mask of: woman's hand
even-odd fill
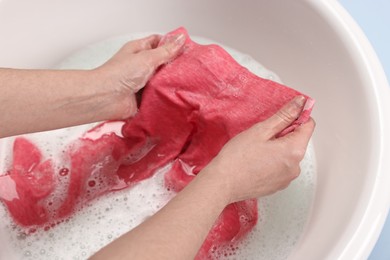
[[[157,35],[152,35],[148,37],[126,43],[113,57],[100,67],[96,69],[96,75],[100,75],[104,77],[105,86],[110,91],[114,91],[117,102],[120,102],[121,106],[118,112],[118,119],[123,119],[134,115],[137,110],[137,105],[135,97],[135,93],[145,86],[147,82],[151,77],[159,66],[172,60],[179,54],[185,42],[185,35],[180,34],[168,39],[164,45],[158,46],[161,36]]]
[[[202,178],[209,178],[213,183],[222,182],[224,183],[218,187],[225,187],[229,202],[233,202],[251,198],[255,198],[271,194],[288,186],[292,180],[299,176],[300,170],[299,162],[303,159],[310,138],[313,132],[315,125],[313,119],[300,126],[293,132],[279,138],[274,137],[288,126],[298,117],[302,110],[305,100],[303,95],[292,100],[273,116],[267,120],[259,123],[239,134],[228,142],[223,148],[218,155],[205,169]]]
[[[15,135],[55,129],[106,120],[124,119],[133,115],[138,110],[134,94],[145,85],[159,65],[168,62],[178,55],[185,42],[185,35],[178,35],[167,40],[164,45],[158,46],[161,36],[153,35],[146,38],[129,42],[122,47],[119,52],[103,65],[93,70],[38,70],[8,69],[0,68],[0,111],[7,111],[0,114],[0,138]]]
[[[230,203],[241,200],[263,196],[277,191],[286,187],[299,173],[299,163],[302,159],[306,149],[307,144],[314,129],[314,121],[312,120],[297,128],[294,132],[279,138],[274,137],[292,123],[298,116],[303,108],[304,97],[299,97],[290,102],[275,115],[267,120],[257,124],[233,138],[225,145],[216,158],[197,175],[188,185],[157,213],[135,228],[96,253],[91,259],[194,259],[210,229],[224,208]]]

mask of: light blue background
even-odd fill
[[[388,80],[390,80],[390,0],[338,0],[352,16],[362,29],[374,48],[380,60],[387,76]],[[380,237],[368,260],[390,260],[390,217],[389,215]]]

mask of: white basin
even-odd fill
[[[313,116],[318,123],[313,140],[316,151],[318,171],[316,192],[312,211],[304,232],[289,259],[365,259],[375,243],[385,219],[390,201],[390,159],[390,125],[388,116],[390,109],[390,95],[388,85],[381,67],[370,45],[358,27],[335,0],[298,0],[294,1],[272,0],[250,0],[244,1],[222,0],[207,1],[151,0],[138,1],[116,0],[53,1],[49,0],[24,1],[20,0],[0,0],[0,67],[49,68],[84,46],[116,35],[147,31],[169,31],[183,24],[193,34],[209,38],[249,54],[280,76],[284,83],[312,96],[317,101]],[[6,248],[2,248],[0,256],[10,260]],[[6,234],[0,234],[0,241],[6,239]]]

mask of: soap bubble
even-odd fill
[[[73,216],[49,227],[47,232],[41,229],[26,235],[22,229],[14,225],[4,206],[0,203],[0,216],[3,216],[0,225],[0,232],[10,234],[9,245],[3,245],[11,248],[15,255],[15,259],[30,259],[34,257],[41,260],[50,259],[86,259],[108,243],[130,230],[155,213],[169,201],[175,194],[164,186],[164,173],[171,167],[167,164],[159,173],[129,189],[115,192],[94,200],[83,207]],[[213,255],[222,259],[285,259],[296,244],[301,234],[311,206],[316,180],[316,170],[314,149],[311,143],[304,159],[301,164],[301,175],[285,190],[258,200],[259,217],[257,226],[243,240],[233,244],[214,249]],[[57,174],[61,175],[60,184],[64,188],[57,193],[66,192],[70,174],[65,169],[70,168],[64,157],[64,147],[97,124],[90,124],[81,126],[28,135],[27,137],[39,145],[46,156],[53,159],[57,167]],[[97,67],[114,54],[126,41],[150,34],[146,33],[112,39],[86,48],[65,60],[58,68],[63,69],[72,68],[87,69]],[[250,56],[226,47],[233,57],[244,66],[257,75],[280,82],[279,76],[268,70]],[[5,172],[9,164],[12,150],[13,138],[0,140],[0,160],[8,162],[0,167],[0,172]],[[196,42],[211,43],[209,39],[193,37]],[[56,193],[48,201],[53,202],[50,206],[55,210]],[[98,179],[88,184],[95,189],[99,184]]]

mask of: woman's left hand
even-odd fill
[[[107,91],[113,91],[116,96],[116,100],[122,105],[118,115],[118,119],[124,119],[133,116],[137,110],[137,105],[135,97],[135,93],[142,89],[154,73],[159,66],[172,60],[179,54],[185,42],[185,35],[180,34],[168,39],[163,45],[158,46],[161,39],[160,35],[152,35],[142,39],[131,41],[125,44],[114,56],[101,66],[96,69],[97,74],[103,81]]]

